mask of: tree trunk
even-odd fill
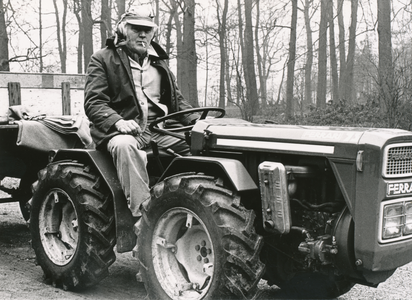
[[[183,54],[182,54],[185,50],[184,51],[183,39],[183,35],[182,24],[180,20],[178,11],[180,4],[177,2],[180,0],[170,0],[170,2],[172,6],[172,11],[175,11],[174,16],[176,35],[176,60],[177,68],[176,66],[177,72],[176,70],[177,81],[180,87],[182,88],[184,82],[183,81],[185,70],[185,63]]]
[[[116,0],[117,7],[118,11],[118,20],[120,20],[120,17],[125,13],[126,5],[126,0]]]
[[[67,24],[67,16],[68,6],[68,2],[67,0],[63,0],[63,8],[62,27],[62,47],[64,60],[62,61],[62,73],[66,73],[67,71],[67,34],[66,30]]]
[[[111,19],[111,10],[109,6],[109,0],[101,0],[101,17],[100,28],[101,44],[101,48],[104,48],[109,34],[112,32]]]
[[[339,81],[337,63],[336,50],[335,37],[334,22],[333,7],[333,3],[332,1],[328,3],[328,16],[329,28],[330,44],[329,42],[330,48],[330,64],[331,68],[332,86],[332,100],[334,101],[338,101],[339,97]]]
[[[319,32],[319,39],[318,62],[318,71],[317,94],[317,107],[322,108],[326,106],[327,77],[327,15],[328,11],[327,10],[327,0],[321,0],[321,10]]]
[[[225,73],[226,89],[228,104],[234,103],[233,102],[233,100],[231,88],[231,76],[229,60],[230,52],[228,45],[228,37],[227,34],[224,42],[225,44],[226,54],[226,58],[227,56],[225,67]]]
[[[311,0],[305,0],[304,15],[306,31],[307,43],[307,50],[305,70],[305,99],[304,101],[307,107],[312,104],[312,77],[313,55],[313,49],[312,28],[311,30],[309,11],[310,5],[314,2]]]
[[[83,34],[84,32],[83,38],[84,46],[83,50],[84,64],[84,69],[86,70],[93,52],[93,23],[91,11],[91,4],[92,0],[81,0],[82,4],[82,8],[81,12],[83,29]]]
[[[185,7],[183,17],[183,48],[182,58],[185,62],[184,67],[184,72],[181,85],[180,84],[182,93],[189,103],[194,107],[198,107],[197,75],[197,58],[195,36],[195,0],[185,0]]]
[[[343,85],[345,71],[346,69],[346,60],[345,39],[345,30],[343,14],[343,6],[344,0],[338,0],[338,9],[337,14],[338,18],[339,34],[339,58],[340,62],[339,81],[339,100],[343,99],[344,97],[344,83]]]
[[[39,73],[42,73],[43,71],[43,33],[42,14],[42,0],[39,0],[39,41]],[[1,1],[3,0],[0,0]]]
[[[379,46],[379,75],[380,97],[380,110],[387,113],[389,123],[389,127],[393,127],[395,119],[394,116],[394,110],[392,106],[392,97],[394,85],[394,76],[392,58],[391,28],[390,11],[390,0],[378,0],[378,24]]]
[[[297,0],[291,0],[292,4],[292,11],[291,26],[289,46],[289,57],[287,67],[288,72],[287,73],[286,99],[286,111],[285,115],[287,121],[293,116],[294,103],[294,95],[293,91],[294,87],[294,73],[296,54],[296,42],[297,12],[298,8],[297,7]]]
[[[253,121],[253,116],[257,114],[259,109],[259,102],[257,90],[256,75],[255,69],[254,50],[253,34],[252,15],[252,0],[245,0],[245,19],[244,46],[243,50],[245,51],[246,55],[246,63],[244,66],[244,73],[246,84],[247,105],[247,109],[250,114],[250,120]]]
[[[237,90],[236,88],[237,93],[236,97],[239,108],[240,107],[242,114],[242,118],[246,120],[250,120],[252,118],[250,112],[249,108],[247,106],[248,96],[244,94],[245,90],[244,85],[242,79],[242,64],[244,73],[247,63],[247,57],[245,48],[244,35],[242,11],[242,7],[241,0],[238,0],[238,16],[239,22],[238,20],[239,36],[239,46],[238,51],[239,58],[237,66],[236,64],[237,86]],[[243,73],[243,78],[247,77]],[[239,62],[241,57],[241,63]],[[246,90],[247,92],[247,85]]]
[[[267,90],[266,79],[267,79],[265,70],[265,66],[260,50],[261,49],[265,50],[265,45],[262,44],[259,38],[260,18],[260,0],[256,0],[256,8],[255,37],[254,35],[257,61],[258,72],[260,88],[259,95],[261,105],[264,110],[267,105]]]
[[[159,19],[160,7],[159,0],[155,0],[155,17],[154,19],[156,26],[157,24],[158,30],[160,30],[160,17]],[[158,44],[159,42],[159,37],[157,33],[154,38],[154,39]]]
[[[168,21],[166,22],[165,27],[166,28],[165,33],[165,40],[166,38],[165,45],[165,50],[168,56],[172,55],[171,54],[172,48],[172,40],[171,40],[173,28],[173,19],[174,19],[176,14],[176,10],[175,9],[171,9],[169,13]],[[180,84],[180,79],[178,75],[177,78],[177,79]],[[168,60],[167,63],[169,63]]]
[[[61,69],[61,73],[66,73],[66,69],[67,53],[66,34],[65,30],[66,26],[67,6],[67,0],[63,0],[63,14],[62,23],[60,23],[60,19],[59,12],[56,0],[53,0],[54,7],[55,11],[56,25],[57,38],[59,55],[60,59]]]
[[[77,54],[77,70],[78,74],[82,74],[83,72],[83,46],[84,36],[82,22],[80,13],[81,11],[81,5],[80,0],[74,0],[74,13],[76,17],[78,23],[79,31],[78,39]]]
[[[219,41],[220,57],[221,55],[220,64],[220,71],[219,94],[219,107],[225,108],[226,93],[225,92],[225,80],[227,75],[225,74],[226,70],[227,59],[226,38],[226,30],[228,7],[228,0],[225,0],[221,19],[219,16],[220,12],[219,10],[219,6],[220,1],[216,1],[217,6],[218,24]]]
[[[343,84],[343,97],[347,102],[352,103],[354,98],[352,97],[355,92],[354,83],[353,85],[354,79],[354,64],[356,41],[357,14],[358,6],[358,0],[351,0],[351,23],[349,31],[349,36],[348,55],[346,60],[346,64],[345,71],[343,77],[343,82],[340,83]]]
[[[8,44],[7,27],[6,29],[5,16],[4,9],[3,0],[0,0],[0,71],[10,71],[9,59]]]

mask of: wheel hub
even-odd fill
[[[176,242],[177,249],[176,254],[176,258],[180,264],[184,266],[188,274],[189,280],[202,288],[208,279],[210,279],[210,274],[204,270],[206,269],[204,265],[214,261],[214,255],[213,257],[211,246],[206,233],[201,225],[195,225],[188,229],[184,235]]]
[[[39,216],[39,230],[41,243],[46,254],[53,263],[60,266],[67,265],[72,259],[76,251],[78,243],[78,220],[76,211],[73,202],[67,193],[60,189],[52,189],[46,196],[41,206]]]
[[[159,282],[164,290],[170,298],[175,299],[183,298],[188,299],[200,299],[206,294],[213,276],[215,256],[214,255],[213,245],[207,228],[199,217],[191,211],[185,208],[173,208],[165,213],[159,220],[155,228],[152,246],[153,254],[153,263],[155,272]]]

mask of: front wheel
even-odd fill
[[[78,163],[69,161],[51,164],[39,172],[39,179],[34,185],[34,191],[31,214],[30,225],[32,237],[32,245],[35,252],[38,264],[42,267],[46,278],[64,289],[88,287],[97,283],[108,274],[108,268],[115,260],[113,248],[116,242],[115,235],[113,202],[106,187],[102,182],[101,177],[90,168]]]
[[[253,225],[255,216],[253,211],[245,209],[240,203],[240,199],[228,190],[217,186],[217,182],[212,177],[197,175],[183,175],[169,178],[152,188],[152,199],[143,204],[143,217],[137,225],[138,237],[138,257],[140,264],[140,275],[145,284],[150,299],[228,299],[232,294],[245,299],[252,298],[257,291],[257,285],[264,271],[264,266],[258,259],[262,244],[262,238],[255,233]]]

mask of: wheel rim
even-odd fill
[[[202,299],[207,293],[213,278],[215,260],[213,244],[208,231],[201,219],[193,212],[185,208],[173,208],[164,213],[155,226],[152,242],[153,265],[158,281],[167,295],[173,299]]]
[[[49,259],[55,264],[61,266],[67,265],[72,259],[76,252],[78,244],[78,220],[76,211],[73,202],[69,196],[65,191],[56,188],[49,191],[44,200],[41,206],[39,216],[39,229],[41,242],[44,250]]]

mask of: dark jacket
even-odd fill
[[[114,125],[119,119],[135,119],[143,130],[146,128],[146,120],[143,120],[141,106],[137,100],[134,83],[128,57],[124,50],[120,47],[115,47],[111,37],[106,43],[107,47],[98,51],[92,55],[91,60],[88,66],[85,87],[85,100],[84,104],[85,112],[91,123],[91,135],[98,149],[104,147],[111,138],[119,133],[116,129]],[[151,56],[152,65],[160,70],[162,75],[162,86],[160,103],[167,105],[169,113],[192,108],[185,101],[178,87],[174,76],[168,67],[166,61],[168,57],[164,50],[157,43],[151,42],[159,57]],[[185,126],[197,119],[198,115],[187,115],[178,120]]]

